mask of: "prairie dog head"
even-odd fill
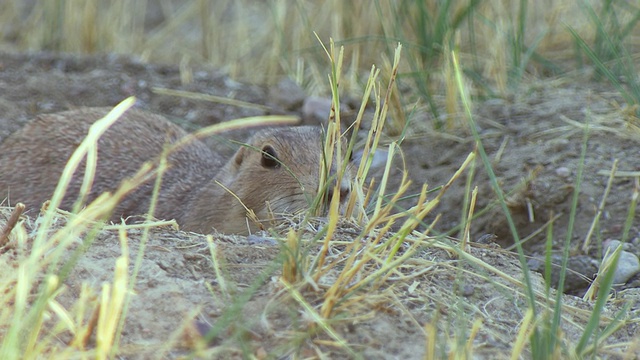
[[[317,195],[324,155],[323,146],[324,138],[320,128],[312,127],[286,127],[266,130],[258,133],[248,141],[246,146],[241,147],[230,161],[226,170],[227,181],[225,185],[242,201],[247,208],[252,209],[260,220],[268,220],[279,215],[299,212],[309,208]],[[350,188],[352,177],[350,166],[348,166],[341,182],[341,201],[346,201]],[[330,185],[335,184],[335,175],[345,161],[334,156],[330,173]],[[333,186],[330,186],[328,191],[333,192]]]

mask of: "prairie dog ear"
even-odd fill
[[[236,166],[236,167],[240,167],[247,155],[247,151],[251,151],[245,146],[241,146],[238,150],[234,156],[234,162]]]

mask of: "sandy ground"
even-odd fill
[[[606,186],[608,176],[603,174],[618,158],[620,171],[640,171],[637,119],[631,118],[615,91],[583,79],[534,82],[508,99],[494,99],[475,104],[475,115],[484,145],[502,187],[508,194],[509,204],[521,237],[526,237],[544,225],[552,215],[560,215],[554,223],[553,250],[562,253],[586,122],[591,124],[575,225],[571,240],[571,266],[575,273],[567,279],[566,293],[582,294],[598,268],[600,256],[599,240],[620,239],[634,186],[634,177],[616,176],[601,220],[588,252],[580,250]],[[160,227],[151,231],[123,334],[122,358],[174,358],[193,350],[183,334],[197,322],[202,329],[218,325],[223,329],[213,341],[214,348],[205,356],[222,358],[272,354],[276,358],[283,355],[314,356],[321,352],[333,359],[353,357],[329,332],[312,329],[309,312],[287,294],[278,278],[280,268],[275,266],[283,247],[265,234],[247,238],[216,235],[217,253],[224,262],[224,276],[230,285],[223,291],[212,265],[210,250],[203,236]],[[480,358],[507,358],[526,309],[522,288],[490,268],[474,266],[443,249],[455,239],[425,243],[392,274],[349,295],[354,299],[370,293],[364,307],[345,300],[330,325],[354,353],[370,358],[423,358],[429,324],[438,329],[437,343],[451,343],[461,328],[468,334],[475,320],[483,323],[473,342],[473,353]],[[300,114],[300,104],[285,104],[265,88],[237,83],[209,68],[193,69],[193,82],[184,85],[178,67],[145,64],[119,56],[75,57],[40,53],[12,55],[0,53],[0,141],[35,115],[83,106],[112,106],[132,94],[138,98],[138,106],[163,115],[190,130],[206,125],[245,116],[286,113]],[[445,183],[475,146],[472,136],[460,130],[451,137],[427,130],[431,125],[415,126],[402,146],[414,194],[425,181],[433,188]],[[116,231],[106,229],[96,238],[64,283],[65,288],[58,302],[70,307],[85,282],[97,290],[102,282],[111,280],[120,246]],[[501,210],[494,206],[482,211],[473,222],[471,240],[495,233],[495,243],[471,245],[469,254],[520,281],[522,273],[516,257],[505,249],[514,243]],[[606,342],[615,345],[631,340],[638,330],[639,278],[635,278],[619,289],[616,300],[605,310],[604,324],[627,300],[632,303],[630,320]],[[593,304],[565,294],[567,310],[561,341],[577,342]],[[443,215],[436,230],[445,231],[459,225],[466,179],[462,178],[446,193],[437,212]],[[156,94],[154,88],[178,89],[223,96],[267,106],[261,109],[217,104]],[[479,162],[471,185],[479,187],[478,209],[484,209],[497,199]],[[304,299],[317,309],[338,267],[329,272],[316,289],[299,289]],[[344,224],[334,251],[337,258],[358,231],[357,225]],[[545,231],[525,243],[526,253],[533,258],[544,253]],[[639,254],[638,225],[631,227],[629,251]],[[621,358],[624,346],[598,351],[603,358]],[[132,258],[140,245],[140,230],[129,231]],[[19,262],[19,252],[12,251],[2,254],[2,263]],[[535,289],[543,292],[545,282],[539,274],[531,273]],[[419,114],[417,120],[430,125],[428,114]],[[25,225],[30,229],[35,224],[32,215]],[[225,315],[236,306],[233,319]],[[399,168],[392,183],[398,183]],[[312,242],[308,251],[318,251]],[[399,205],[409,207],[411,199]]]

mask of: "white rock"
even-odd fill
[[[614,284],[624,284],[632,277],[636,274],[640,272],[640,259],[634,254],[628,251],[621,251],[618,261],[614,276]],[[609,255],[610,257],[615,249],[620,243],[618,240],[611,240],[607,246],[607,248],[610,248]],[[603,263],[604,263],[608,257],[603,258]]]

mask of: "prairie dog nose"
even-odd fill
[[[346,202],[351,190],[351,183],[347,177],[343,177],[343,179],[341,179],[340,188],[340,203],[342,203]],[[329,200],[333,198],[335,187],[335,180],[327,190],[327,196]]]

